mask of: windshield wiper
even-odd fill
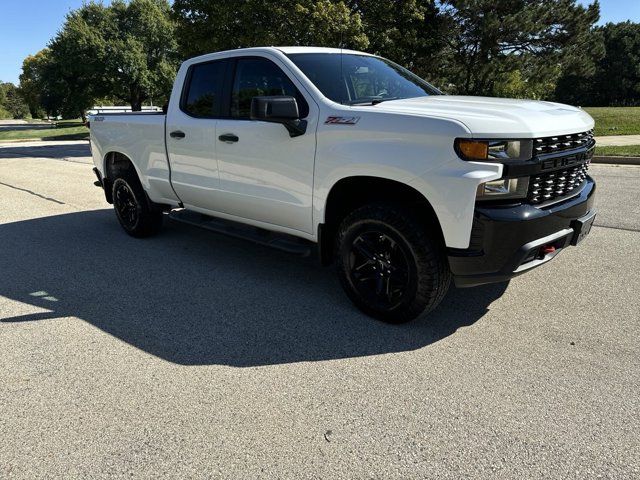
[[[368,98],[363,98],[355,100],[344,102],[344,104],[349,105],[376,105],[385,101],[396,100],[400,97],[370,97]]]
[[[364,100],[356,100],[352,101],[346,101],[341,103],[344,105],[353,106],[372,105],[372,101],[370,100],[362,101]]]
[[[374,105],[387,101],[396,100],[400,98],[398,97],[387,97],[385,98],[381,98],[372,100],[371,104]]]

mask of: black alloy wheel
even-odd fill
[[[373,306],[380,309],[390,310],[398,306],[404,298],[409,288],[410,273],[409,254],[399,239],[394,239],[393,233],[385,233],[380,229],[372,229],[363,232],[356,236],[352,242],[349,260],[350,280],[355,289]]]
[[[113,183],[112,190],[112,194],[114,209],[120,224],[129,235],[139,238],[150,236],[156,233],[161,229],[163,218],[163,214],[159,205],[156,205],[149,201],[144,190],[137,177],[131,174],[117,177]]]
[[[400,205],[380,203],[374,203],[356,209],[343,220],[337,233],[337,265],[339,278],[347,295],[357,307],[370,316],[389,323],[405,323],[436,308],[448,290],[451,274],[440,234],[434,226],[415,212]]]
[[[114,183],[113,195],[114,207],[121,224],[128,231],[133,231],[138,223],[139,221],[141,208],[130,186],[123,179],[119,179]]]

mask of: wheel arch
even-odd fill
[[[323,217],[318,226],[318,240],[321,263],[326,265],[332,262],[335,251],[335,235],[341,222],[350,211],[370,203],[387,201],[396,204],[400,203],[417,213],[426,220],[428,226],[433,227],[437,235],[437,240],[444,246],[443,230],[437,215],[433,207],[429,201],[423,194],[413,187],[400,181],[382,177],[358,175],[345,177],[334,183],[328,193],[324,204]]]
[[[118,175],[125,172],[134,173],[140,182],[141,177],[139,172],[133,161],[131,160],[130,156],[122,152],[113,150],[105,154],[103,160],[103,180],[105,196],[108,203],[113,203],[112,192],[112,188],[113,182]]]

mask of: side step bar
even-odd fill
[[[176,210],[169,213],[169,219],[179,222],[188,224],[233,237],[251,241],[258,244],[263,245],[303,257],[309,256],[316,247],[314,243],[283,233],[274,232],[260,228],[202,214],[186,210]]]

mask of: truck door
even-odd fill
[[[225,59],[191,65],[185,77],[181,96],[178,101],[173,101],[167,116],[166,133],[166,145],[171,167],[171,179],[173,187],[185,206],[192,206],[203,209],[215,210],[217,194],[220,183],[218,165],[216,158],[216,127],[217,119],[228,107],[224,102],[223,90],[228,68],[231,63]]]
[[[243,218],[256,220],[305,232],[312,233],[312,195],[316,139],[315,135],[319,113],[317,105],[293,76],[285,73],[287,66],[276,64],[280,60],[254,56],[236,58],[230,100],[230,117],[218,119],[216,135],[216,157],[218,161],[220,184],[220,193],[217,210]],[[286,128],[280,124],[249,120],[252,97],[282,95],[296,97],[301,117],[309,121],[306,133],[292,139]]]

